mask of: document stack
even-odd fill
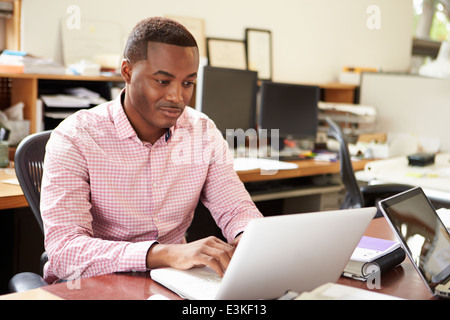
[[[50,59],[36,57],[29,54],[23,51],[9,50],[4,50],[0,55],[0,72],[7,73],[22,73],[45,74],[66,74],[66,68],[60,64],[55,62]]]
[[[373,133],[376,129],[377,112],[375,107],[356,104],[326,102],[320,101],[318,105],[319,111],[319,131],[327,132],[327,128],[323,124],[327,116],[342,126],[346,131],[351,130],[345,134],[357,136],[366,133]]]

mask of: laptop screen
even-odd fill
[[[380,205],[391,224],[394,227],[410,258],[425,280],[429,285],[431,290],[445,279],[449,278],[450,274],[450,235],[430,202],[423,192],[421,188],[415,188],[406,192],[380,202]]]

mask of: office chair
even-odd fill
[[[347,142],[340,126],[334,122],[331,118],[328,117],[325,119],[329,126],[328,136],[329,136],[335,139],[339,142],[339,149],[340,171],[342,181],[346,191],[344,201],[341,206],[341,209],[355,208],[376,206],[378,201],[388,197],[412,188],[410,185],[398,184],[391,184],[369,185],[360,187],[356,179]],[[384,216],[378,208],[375,217],[376,218]]]
[[[21,141],[16,150],[15,157],[15,169],[17,177],[26,199],[43,234],[44,232],[40,209],[40,199],[41,183],[43,171],[43,165],[45,153],[45,147],[52,131],[50,130],[29,135]],[[30,272],[22,272],[13,276],[9,282],[9,292],[19,292],[28,290],[47,285],[41,275]],[[41,273],[47,258],[45,251],[41,257]]]

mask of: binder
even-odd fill
[[[366,281],[371,275],[374,272],[380,271],[382,273],[392,269],[403,262],[406,256],[405,252],[398,242],[382,239],[363,236],[349,261],[344,269],[343,275],[350,278],[362,281]]]

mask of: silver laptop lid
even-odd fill
[[[355,248],[376,212],[376,207],[355,209],[273,216],[252,220],[247,227],[222,280],[216,299],[275,299],[290,291],[299,293],[312,290],[325,283],[337,281]]]
[[[431,203],[420,187],[417,187],[379,202],[380,209],[383,213],[402,244],[411,261],[428,287],[432,294],[448,297],[450,295],[446,291],[450,278],[450,234],[440,219]]]

